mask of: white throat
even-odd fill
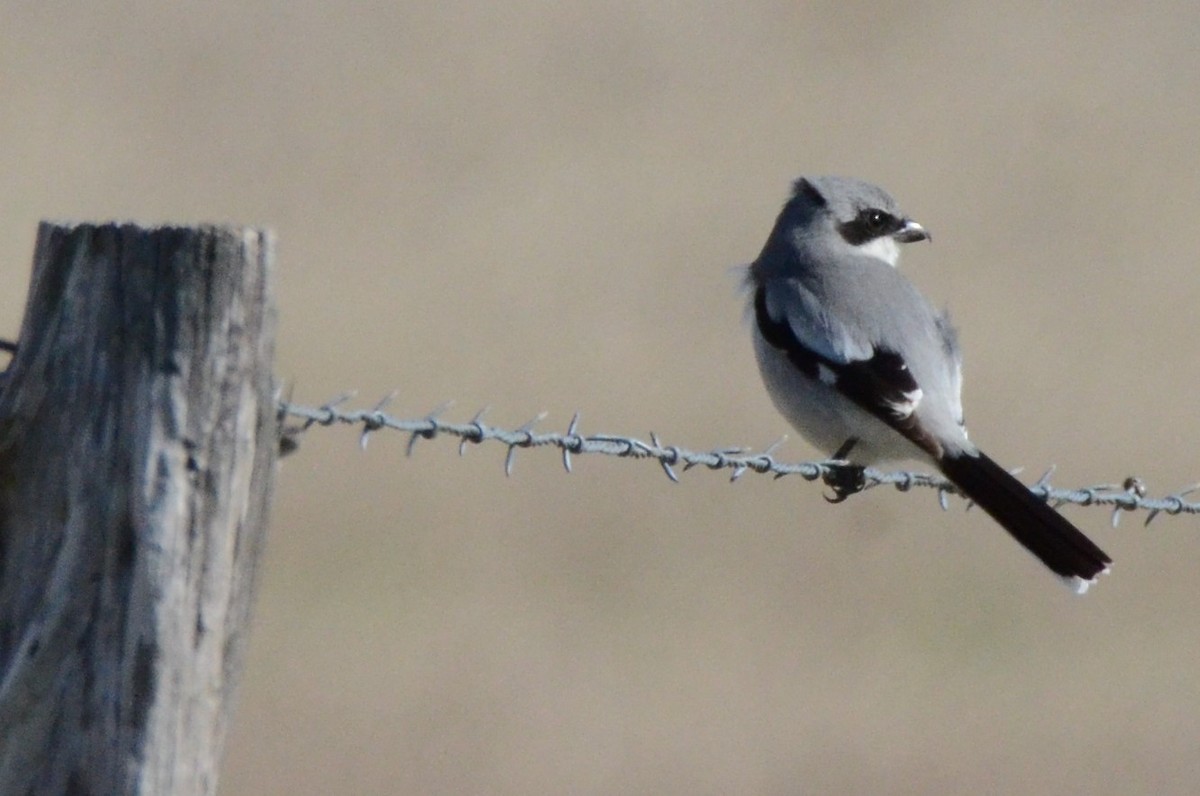
[[[855,247],[860,253],[880,260],[892,267],[896,267],[900,254],[900,248],[897,242],[891,236],[885,235]]]

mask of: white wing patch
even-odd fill
[[[817,367],[819,380],[830,387],[836,385],[837,379],[837,374],[831,369],[823,363],[818,363]]]
[[[918,388],[903,393],[903,400],[894,402],[887,402],[888,409],[899,419],[906,419],[912,416],[923,398],[923,390]]]

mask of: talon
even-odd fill
[[[866,485],[865,468],[861,466],[846,464],[848,465],[831,465],[822,477],[823,482],[833,490],[834,497],[823,495],[826,501],[832,504],[842,503],[850,496],[864,490]]]

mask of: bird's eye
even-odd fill
[[[891,220],[891,215],[879,209],[867,209],[862,212],[861,218],[867,229],[874,233],[880,233],[885,231]]]

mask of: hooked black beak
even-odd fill
[[[903,225],[893,236],[896,241],[903,243],[909,243],[924,240],[932,241],[932,236],[925,228],[918,223],[907,218]]]

